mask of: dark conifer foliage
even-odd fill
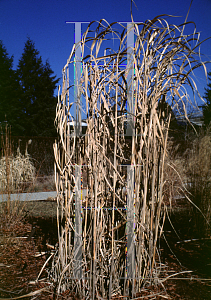
[[[204,124],[206,128],[210,123],[211,121],[211,72],[208,72],[208,76],[209,82],[207,86],[207,88],[205,88],[205,93],[204,97],[206,101],[207,106],[204,105],[203,108],[203,110]]]
[[[54,91],[59,80],[54,75],[48,61],[44,64],[43,64],[41,56],[39,56],[39,51],[35,49],[34,43],[28,38],[25,44],[24,51],[17,67],[17,73],[22,90],[21,95],[21,104],[23,116],[22,120],[22,124],[24,128],[24,136],[56,136],[56,131],[54,124],[55,112],[57,100],[54,96]]]
[[[20,88],[15,71],[13,69],[13,57],[9,57],[6,49],[0,40],[0,123],[3,128],[6,123],[10,126],[11,124],[12,130],[12,135],[20,135],[23,129],[20,123],[21,115],[20,100],[19,102],[20,96]]]

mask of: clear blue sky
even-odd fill
[[[104,17],[108,22],[119,21],[130,21],[130,0],[107,0],[103,1],[89,0],[0,0],[0,37],[10,56],[14,54],[14,68],[15,68],[21,55],[28,36],[35,42],[35,47],[40,53],[44,62],[48,59],[52,69],[58,78],[62,76],[62,69],[68,58],[74,42],[74,24],[66,24],[66,21],[88,21],[99,20]],[[147,19],[151,19],[160,14],[169,14],[181,17],[172,20],[171,23],[181,24],[184,21],[190,4],[190,0],[179,0],[175,1],[169,0],[135,0],[137,8],[133,5],[133,13],[134,21],[144,21]],[[211,0],[193,0],[191,10],[188,19],[190,21],[194,21],[196,25],[197,31],[201,32],[201,40],[208,38],[211,34]],[[201,52],[206,55],[208,60],[211,60],[211,38],[201,47]],[[202,72],[197,74],[199,78],[199,90],[203,95],[206,82]],[[208,64],[208,71],[211,71],[211,64]],[[84,25],[84,31],[87,25]]]

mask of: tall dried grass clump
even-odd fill
[[[17,148],[17,154],[15,155],[13,154],[11,142],[10,131],[6,126],[5,131],[5,135],[1,129],[1,147],[2,145],[0,164],[0,192],[8,194],[19,190],[24,183],[31,182],[35,181],[35,168],[29,155],[27,151],[27,146],[25,151],[25,155],[21,155],[19,148]],[[27,143],[30,144],[31,140]]]
[[[205,232],[208,234],[210,233],[211,211],[211,132],[209,127],[207,130],[201,130],[198,136],[193,139],[188,148],[184,154],[185,168],[187,176],[188,182],[188,189],[190,192],[190,197],[194,204],[199,207],[203,215],[196,209],[194,208],[195,211],[196,225],[200,233]]]
[[[28,167],[29,168],[34,171],[33,166],[28,157],[22,156],[19,151],[14,158],[13,150],[13,146],[11,140],[11,129],[6,125],[4,129],[0,128],[1,135],[0,146],[1,151],[0,166],[0,193],[4,193],[7,194],[7,200],[0,203],[0,208],[1,234],[0,238],[2,243],[6,248],[5,237],[7,242],[8,238],[7,233],[10,232],[12,236],[13,229],[20,224],[22,224],[24,218],[23,207],[24,206],[20,207],[18,199],[15,201],[10,201],[10,197],[11,193],[15,191],[15,189],[19,188],[19,184],[23,181],[23,175],[29,175],[29,172],[27,172]]]
[[[167,150],[167,154],[165,159],[164,176],[163,195],[164,203],[171,208],[173,203],[175,205],[178,198],[183,198],[188,193],[186,184],[188,180],[188,178],[186,170],[186,162],[185,157],[182,156],[177,153],[177,149],[180,145],[178,144],[175,148],[175,143],[171,140],[169,140],[168,143]]]
[[[171,113],[166,114],[159,103],[166,102],[173,108],[185,107],[191,102],[185,87],[187,85],[195,92],[196,85],[191,76],[193,70],[202,64],[196,51],[198,43],[198,34],[184,34],[186,23],[179,26],[170,25],[161,15],[142,24],[131,22],[127,28],[117,23],[108,24],[105,20],[90,23],[79,44],[74,45],[72,52],[63,70],[63,81],[62,94],[58,96],[55,123],[57,127],[58,139],[54,145],[58,214],[57,212],[59,248],[52,265],[52,276],[57,293],[68,289],[82,298],[91,299],[98,297],[110,299],[115,295],[133,297],[146,285],[158,283],[162,267],[160,262],[157,241],[162,232],[161,216],[164,212],[165,163],[166,164],[169,125],[171,120]],[[70,97],[71,84],[69,78],[70,66],[75,63],[74,53],[79,46],[82,50],[82,69],[76,101],[76,107],[81,109],[80,97],[84,97],[87,127],[86,136],[76,134],[77,127],[72,135],[67,121],[74,119],[69,110],[74,103]],[[87,196],[79,203],[81,184],[81,173],[86,171],[87,177]],[[118,48],[104,50],[109,39]],[[127,41],[131,31],[134,35],[132,45],[128,46]]]

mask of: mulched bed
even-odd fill
[[[0,222],[0,298],[12,298],[29,293],[32,289],[30,286],[30,282],[35,280],[46,259],[46,256],[34,257],[39,252],[37,248],[42,248],[41,238],[35,242],[32,235],[33,233],[33,228],[31,224],[25,221],[21,211],[13,211],[13,213],[9,213],[6,206],[3,211],[1,209]]]
[[[8,211],[8,207],[1,205],[0,224],[0,298],[5,299],[16,298],[22,295],[26,295],[44,289],[41,294],[35,295],[32,297],[27,297],[24,299],[39,299],[41,300],[54,299],[53,288],[50,290],[46,281],[40,281],[37,285],[35,281],[41,269],[49,254],[46,251],[46,241],[48,242],[49,235],[45,234],[42,228],[48,217],[48,221],[55,219],[56,203],[43,201],[41,202],[27,203],[23,207],[23,203],[15,204],[10,209],[12,213]],[[197,281],[197,276],[190,273],[182,273],[174,277],[163,282],[163,285],[152,286],[144,288],[139,295],[136,295],[136,299],[171,299],[175,300],[184,299],[188,299],[192,300],[199,299],[211,299],[211,281]],[[165,258],[165,267],[162,276],[163,279],[177,272],[188,271],[185,268],[180,266],[173,255],[167,255]],[[60,295],[58,299],[79,299],[76,295],[71,294],[69,290]],[[36,257],[34,256],[43,251],[47,253],[45,255]],[[47,273],[44,271],[40,279],[47,277]],[[116,300],[125,298],[121,296],[111,298]],[[36,233],[33,229],[33,225],[36,225]],[[55,230],[55,223],[54,226],[52,230]],[[189,280],[185,279],[180,278],[189,278]],[[43,214],[43,218],[39,217]],[[176,277],[181,279],[175,279]]]

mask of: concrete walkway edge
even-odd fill
[[[10,194],[10,200],[13,201],[28,201],[43,200],[47,200],[49,198],[56,198],[57,196],[56,190],[51,192],[44,192],[28,193]],[[3,194],[1,195],[0,196],[0,201],[7,201],[8,197],[8,195],[7,194]]]
[[[55,191],[51,191],[49,192],[44,192],[28,193],[10,194],[10,200],[13,201],[25,201],[46,200],[49,198],[56,198],[57,196],[57,192]],[[1,195],[0,196],[0,201],[7,201],[8,197],[8,195],[7,194],[3,194]],[[82,189],[83,193],[82,197],[84,198],[86,195],[86,189]]]

